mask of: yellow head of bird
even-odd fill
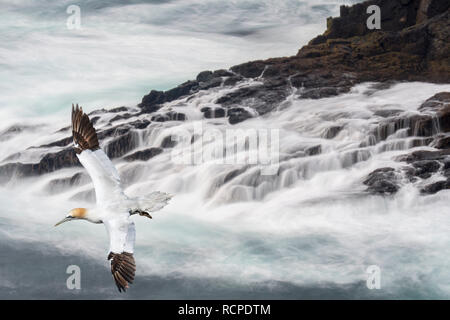
[[[66,217],[55,225],[55,227],[65,222],[70,221],[76,219],[84,219],[87,212],[87,209],[83,208],[74,208],[76,209],[72,209]]]

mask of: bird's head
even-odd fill
[[[65,222],[77,219],[85,219],[86,213],[87,213],[87,209],[85,208],[74,208],[76,209],[72,209],[66,217],[56,224],[55,223],[55,227]]]

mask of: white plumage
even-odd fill
[[[83,219],[95,223],[103,223],[109,236],[110,248],[108,258],[111,262],[111,271],[119,291],[125,291],[129,283],[133,283],[135,272],[134,252],[135,236],[135,224],[131,221],[130,216],[136,214],[150,218],[149,212],[157,211],[164,207],[172,196],[162,192],[153,192],[148,197],[130,198],[125,195],[121,184],[120,175],[111,161],[99,146],[96,132],[89,118],[77,105],[75,109],[72,105],[72,130],[77,157],[92,179],[96,196],[96,207],[88,209],[84,208],[73,209],[68,216],[56,225],[75,219]]]

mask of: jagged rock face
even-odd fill
[[[262,82],[259,86],[241,88],[222,97],[215,102],[225,110],[214,113],[210,106],[203,109],[205,118],[226,117],[234,124],[252,117],[251,113],[240,112],[240,116],[236,117],[235,108],[249,107],[259,115],[265,114],[271,111],[292,92],[292,87],[301,88],[299,96],[306,99],[319,99],[333,96],[348,92],[354,84],[365,81],[391,82],[396,80],[448,82],[450,75],[450,43],[450,17],[449,2],[445,0],[372,0],[349,7],[341,6],[341,17],[328,19],[328,30],[302,48],[296,56],[249,62],[232,67],[231,70],[203,71],[196,78],[168,91],[152,91],[144,97],[140,105],[142,112],[149,113],[155,112],[165,103],[205,90],[220,86],[232,86],[244,79],[257,78]],[[381,9],[382,24],[381,30],[369,30],[365,22],[369,16],[366,12],[369,5],[378,5]]]
[[[398,116],[388,122],[381,125],[377,130],[378,138],[383,140],[395,132],[401,129],[408,129],[408,134],[412,136],[424,136],[430,138],[423,140],[423,145],[428,145],[441,150],[433,151],[416,151],[399,157],[395,160],[409,164],[400,172],[395,173],[394,168],[386,168],[374,170],[364,182],[368,187],[368,191],[375,194],[382,193],[386,193],[393,194],[399,190],[402,177],[410,181],[414,181],[418,179],[426,180],[439,172],[443,177],[441,181],[433,182],[422,187],[420,191],[424,194],[432,194],[444,189],[450,189],[450,172],[448,169],[450,166],[450,128],[449,124],[450,92],[443,92],[435,95],[424,102],[419,108],[420,111],[430,112],[430,115],[407,117]],[[436,124],[439,124],[439,130],[436,129]]]

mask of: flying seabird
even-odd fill
[[[110,248],[107,259],[111,261],[111,271],[119,292],[125,291],[134,280],[136,267],[133,255],[135,240],[135,225],[130,219],[131,215],[137,214],[152,219],[150,213],[159,210],[165,206],[172,196],[162,192],[153,192],[148,197],[132,198],[126,196],[121,185],[120,177],[114,165],[100,147],[95,129],[87,114],[77,104],[75,108],[72,104],[72,129],[75,151],[80,162],[87,171],[94,185],[96,197],[96,206],[92,208],[78,208],[71,210],[67,216],[59,222],[55,226],[71,220],[80,219],[98,224],[103,223],[109,236]]]

